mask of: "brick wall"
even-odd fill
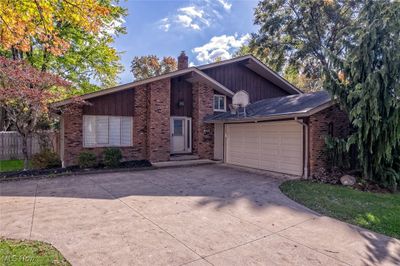
[[[333,130],[331,133],[333,133],[333,137],[340,137],[338,138],[346,137],[349,133],[349,129],[350,129],[348,117],[346,113],[340,109],[338,105],[334,105],[315,114],[309,117],[309,158],[310,176],[317,172],[318,168],[327,168],[327,160],[325,150],[325,137],[330,134],[330,123]]]
[[[75,165],[77,162],[77,157],[82,149],[82,122],[83,124],[82,117],[82,113],[83,107],[74,107],[67,112],[63,115],[64,125],[64,165],[66,166]]]
[[[100,159],[104,149],[100,147],[92,148],[83,148],[83,135],[82,131],[83,125],[83,107],[76,107],[70,112],[64,114],[64,166],[77,165],[78,163],[78,157],[81,152],[94,152],[98,157]],[[133,143],[133,147],[120,147],[123,156],[123,160],[139,160],[146,159],[146,132],[142,125],[146,125],[145,120],[147,110],[145,105],[142,104],[144,97],[140,90],[137,93],[135,90],[135,98],[131,100],[134,101],[134,110],[132,138]]]
[[[146,85],[135,87],[134,92],[134,107],[133,130],[133,139],[134,159],[147,159],[147,110],[148,106],[147,105],[148,89]]]
[[[148,84],[148,95],[147,99],[148,103],[147,132],[147,150],[148,148],[147,158],[152,162],[169,160],[170,156],[170,78]]]
[[[133,143],[132,147],[120,147],[123,155],[123,160],[138,160],[147,159],[153,161],[160,161],[169,160],[170,144],[170,79],[163,80],[134,88],[134,108],[132,139]],[[83,107],[77,107],[71,112],[63,114],[64,122],[64,166],[77,165],[79,154],[84,151],[88,151],[93,152],[100,157],[105,148],[83,148],[83,137],[82,133],[83,119]]]
[[[214,93],[213,89],[204,84],[200,83],[194,83],[192,88],[193,94],[193,115],[192,119],[193,137],[193,153],[197,153],[200,158],[213,159],[214,132],[214,128],[213,124],[204,124],[204,118],[209,115],[213,115],[213,97]]]

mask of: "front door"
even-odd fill
[[[192,131],[191,118],[187,117],[171,117],[171,153],[175,154],[184,153],[190,153],[191,151],[191,139]]]

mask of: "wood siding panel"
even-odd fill
[[[238,64],[230,64],[203,70],[205,73],[222,84],[226,87],[234,92],[244,90],[248,92],[250,96],[250,101],[253,102],[263,99],[268,98],[279,97],[289,95],[287,92],[259,75],[241,64],[237,63]]]
[[[129,89],[118,92],[94,98],[87,100],[91,105],[84,106],[83,111],[83,115],[102,115],[125,116],[133,116],[134,108],[134,93],[133,89]]]
[[[171,79],[171,106],[170,108],[171,116],[181,116],[192,117],[193,96],[192,91],[192,84],[186,81],[182,78],[179,77]],[[184,106],[179,106],[180,101],[184,101]]]

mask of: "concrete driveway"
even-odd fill
[[[287,198],[278,189],[281,179],[255,172],[250,172],[221,165],[196,166],[145,171],[64,177],[49,179],[1,183],[0,204],[0,236],[41,240],[54,244],[73,265],[373,265],[391,265],[400,264],[400,241],[377,234],[316,214]]]

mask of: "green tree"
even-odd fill
[[[89,0],[85,1],[75,0],[58,0],[54,1],[44,0],[5,0],[0,2],[0,54],[14,59],[22,59],[26,60],[39,69],[57,74],[71,82],[78,90],[74,93],[81,93],[98,89],[102,86],[110,86],[115,84],[117,75],[122,69],[117,51],[111,46],[116,35],[124,33],[125,29],[121,26],[123,18],[126,14],[126,10],[118,6],[118,0]]]
[[[148,55],[146,56],[138,56],[134,57],[131,63],[131,71],[134,76],[135,80],[140,80],[152,77],[171,72],[177,70],[177,62],[175,58],[169,56],[164,58],[160,59],[155,55]]]
[[[348,52],[344,58],[335,54],[330,54],[331,64],[325,64],[326,86],[339,101],[349,114],[351,122],[355,129],[355,133],[348,139],[348,145],[357,144],[359,160],[363,168],[364,177],[396,190],[400,180],[400,50],[400,2],[388,0],[373,1],[368,0],[357,18],[354,29],[355,33],[354,38],[344,47]]]
[[[123,67],[120,63],[120,55],[112,46],[115,36],[125,33],[125,29],[121,26],[127,11],[118,5],[118,0],[89,0],[85,1],[77,0],[1,0],[0,5],[0,55],[16,60],[21,58],[43,72],[50,72],[62,77],[72,83],[73,89],[66,91],[64,97],[95,91],[101,88],[115,85],[118,73],[122,71]],[[0,108],[0,125],[2,129],[9,128],[9,121],[6,110]]]
[[[342,55],[346,53],[345,46],[350,40],[353,33],[351,32],[354,19],[358,13],[361,6],[364,1],[358,0],[264,0],[259,3],[255,11],[255,24],[260,27],[258,33],[252,35],[250,46],[251,52],[276,71],[282,73],[286,72],[286,67],[290,66],[290,74],[296,69],[298,75],[310,81],[301,83],[301,77],[297,84],[305,83],[303,89],[314,91],[322,88],[323,66],[329,64],[328,54]]]

